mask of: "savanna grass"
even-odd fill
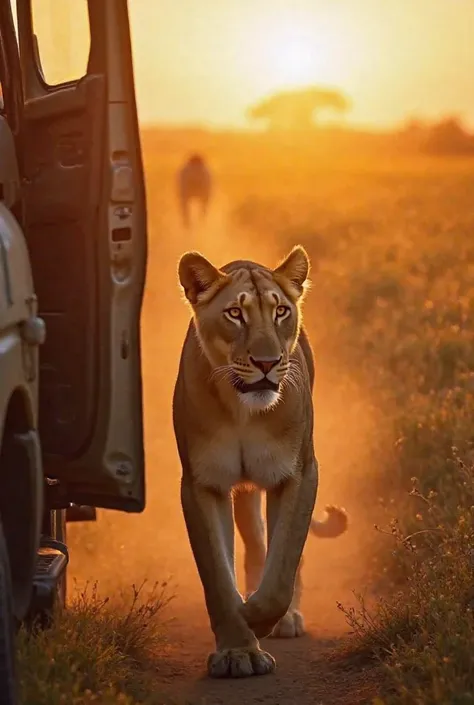
[[[75,595],[68,609],[56,615],[50,628],[43,630],[33,628],[30,632],[21,628],[18,637],[18,673],[21,705],[87,705],[92,702],[100,705],[148,703],[152,705],[160,700],[147,699],[144,673],[163,637],[160,627],[160,613],[169,600],[165,584],[157,584],[148,590],[146,583],[138,587],[132,586],[130,593],[122,592],[116,600],[100,596],[97,585],[90,586]]]
[[[363,596],[359,596],[359,609],[343,608],[353,631],[352,649],[383,661],[387,679],[378,705],[457,705],[474,703],[474,619],[474,261],[473,164],[432,163],[425,171],[396,168],[383,173],[374,166],[372,173],[328,175],[297,194],[285,192],[272,199],[258,188],[233,211],[236,221],[258,232],[271,232],[276,241],[285,245],[296,240],[305,245],[317,266],[314,279],[317,303],[314,316],[324,316],[324,344],[333,341],[340,365],[351,371],[376,402],[380,421],[380,436],[386,444],[386,430],[393,441],[384,450],[383,470],[376,479],[379,494],[387,501],[391,493],[396,497],[396,515],[378,528],[386,567],[395,582],[376,608],[366,607]]]

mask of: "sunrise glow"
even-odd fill
[[[419,116],[434,119],[451,112],[474,124],[474,99],[472,89],[474,3],[464,0],[353,0],[230,0],[224,3],[207,0],[198,3],[193,0],[129,0],[132,29],[137,91],[141,119],[146,122],[217,125],[247,127],[246,108],[263,96],[282,89],[312,85],[330,85],[342,91],[352,100],[353,107],[348,118],[350,122],[380,127],[397,125],[408,117]],[[43,38],[42,56],[52,75],[65,67],[65,58],[56,56],[62,45],[68,46],[70,66],[83,66],[87,59],[79,46],[85,5],[74,0],[34,0],[34,7],[69,7],[69,22],[58,21],[58,13],[52,13],[56,27],[40,26]],[[74,37],[69,44],[60,41],[59,34],[72,28]],[[49,21],[46,12],[39,24]]]
[[[329,83],[350,77],[350,64],[347,60],[351,41],[342,23],[335,23],[321,20],[317,25],[310,13],[299,13],[293,10],[282,12],[275,12],[270,15],[257,15],[249,25],[246,43],[248,55],[257,69],[251,79],[257,88],[269,90],[284,87],[296,87],[317,82]]]

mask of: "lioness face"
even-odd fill
[[[285,380],[291,384],[292,375],[298,373],[294,369],[290,357],[297,340],[301,319],[301,300],[307,280],[309,261],[304,248],[298,247],[273,271],[248,262],[234,262],[219,270],[198,253],[187,253],[182,257],[179,267],[180,281],[193,308],[195,322],[201,345],[213,369],[212,376],[216,379],[227,380],[241,402],[253,410],[267,410],[278,402]]]

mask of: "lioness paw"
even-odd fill
[[[276,667],[275,659],[268,653],[256,647],[251,648],[237,648],[220,650],[214,653],[210,654],[207,665],[208,675],[213,678],[238,678],[247,677],[255,675],[264,675],[273,672]]]
[[[280,620],[274,628],[271,634],[271,637],[276,638],[293,638],[302,636],[305,632],[303,616],[298,610],[291,610],[286,613],[284,617]]]

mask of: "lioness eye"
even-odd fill
[[[276,315],[277,317],[281,317],[285,315],[288,311],[289,310],[287,306],[286,306],[281,305],[276,308]]]
[[[237,319],[241,318],[241,312],[240,308],[236,307],[232,307],[226,311],[231,318]]]

